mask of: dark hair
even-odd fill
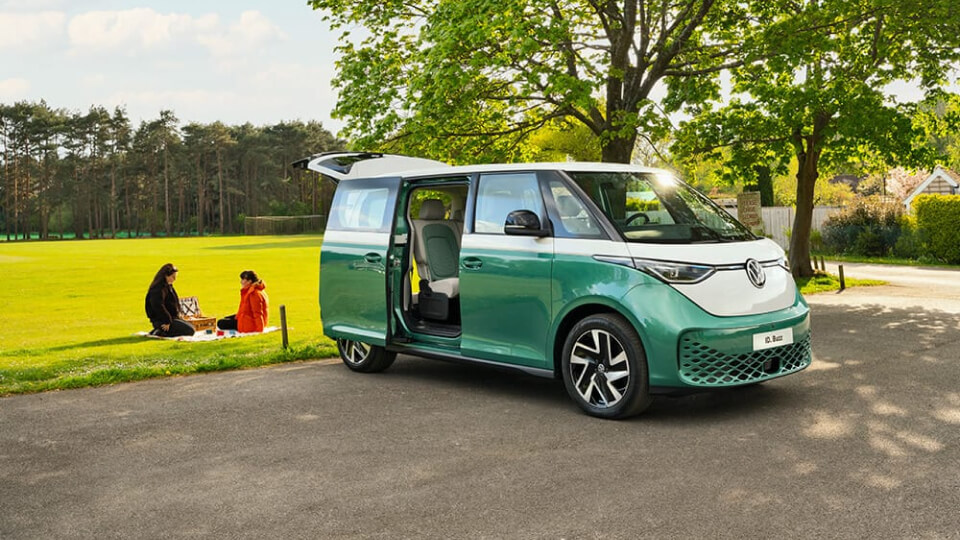
[[[240,278],[247,280],[251,282],[256,283],[260,281],[255,271],[251,270],[246,270],[240,273]]]
[[[167,284],[166,277],[179,271],[173,263],[166,263],[158,271],[150,284],[149,288],[153,288],[159,286],[163,286]]]

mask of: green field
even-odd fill
[[[0,243],[0,390],[1,394],[100,384],[173,374],[218,370],[308,358],[336,356],[332,342],[321,335],[318,301],[319,250],[322,236],[261,236]],[[181,270],[175,286],[180,296],[197,296],[206,315],[221,317],[235,312],[239,301],[239,273],[246,269],[255,269],[265,282],[270,301],[270,325],[280,326],[279,305],[286,305],[291,349],[282,351],[280,331],[260,336],[201,343],[183,343],[137,337],[133,333],[151,329],[144,313],[144,294],[155,272],[165,262],[173,262]]]
[[[248,367],[293,360],[337,356],[333,343],[321,335],[318,301],[319,252],[322,236],[261,236],[0,243],[0,395],[5,394],[94,385],[169,375]],[[172,261],[180,270],[176,286],[179,296],[197,296],[206,315],[221,317],[235,312],[239,299],[239,272],[253,268],[265,281],[270,301],[270,324],[279,326],[279,305],[286,305],[291,348],[282,350],[280,333],[202,343],[187,343],[141,338],[133,333],[151,329],[143,309],[145,290],[159,266]],[[840,288],[835,276],[821,276],[800,282],[805,295]],[[848,286],[883,283],[848,279]]]

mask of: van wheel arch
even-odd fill
[[[595,303],[578,306],[565,315],[557,329],[553,342],[553,365],[554,377],[558,379],[562,379],[562,355],[565,341],[568,334],[577,323],[590,316],[598,314],[612,314],[624,318],[633,328],[633,325],[629,317],[617,309],[608,305]],[[643,346],[643,339],[634,327],[633,329]]]

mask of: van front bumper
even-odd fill
[[[809,328],[809,316],[798,323],[787,326],[776,325],[776,330],[791,329],[794,343],[760,350],[754,350],[753,337],[760,329],[755,327],[723,330],[709,329],[691,330],[681,334],[678,347],[678,374],[681,381],[688,385],[702,387],[723,387],[754,383],[786,375],[805,369],[811,362],[811,344]]]
[[[803,370],[811,364],[810,311],[799,292],[792,306],[769,313],[726,317],[709,314],[671,287],[661,284],[651,284],[634,288],[621,300],[628,310],[628,314],[640,334],[646,352],[650,387],[665,390],[691,390],[741,386],[780,377]],[[781,331],[791,329],[793,343],[767,349],[754,350],[754,335]]]

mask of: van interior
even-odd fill
[[[403,298],[403,315],[408,328],[415,332],[447,337],[460,336],[459,259],[464,223],[464,212],[467,195],[467,184],[445,184],[424,185],[411,190],[407,199],[405,216],[409,233],[405,259],[407,263],[402,290]]]

